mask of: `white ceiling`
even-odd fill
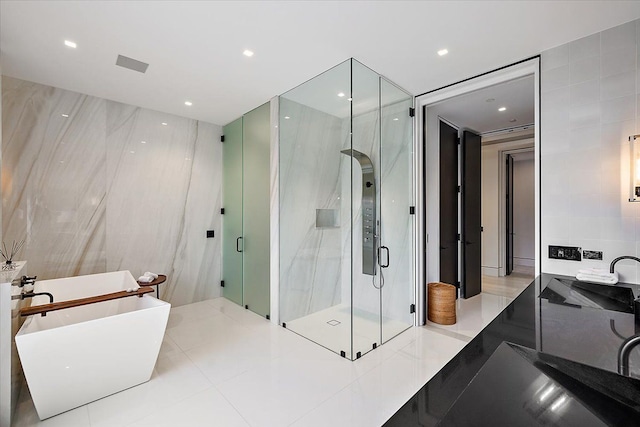
[[[467,128],[482,134],[488,132],[534,124],[534,76],[529,76],[489,87],[449,99],[429,107],[429,114],[435,114],[460,128]],[[498,111],[502,107],[506,108],[505,112]]]
[[[249,2],[127,1],[0,1],[0,62],[2,74],[219,124],[226,124],[242,114],[350,57],[355,58],[414,94],[418,94],[532,56],[550,48],[640,17],[640,2],[592,1],[440,1],[419,2],[399,1],[339,2],[317,1],[282,2],[272,1]],[[150,64],[146,75],[114,66],[118,53]],[[66,38],[79,44],[75,50],[63,45]],[[250,59],[242,55],[243,49],[252,49],[256,54]],[[435,53],[445,47],[451,53],[441,58]],[[183,104],[187,99],[194,103],[190,108]]]

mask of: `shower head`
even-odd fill
[[[361,166],[363,175],[369,173],[373,173],[374,170],[372,161],[367,155],[359,151],[352,149],[341,150],[341,153],[349,156],[357,160]]]

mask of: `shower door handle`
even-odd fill
[[[385,246],[380,246],[378,249],[378,262],[380,267],[383,268],[389,268],[390,256],[389,248]],[[386,263],[381,265],[380,260],[382,259],[381,254],[381,250],[383,250],[383,248],[386,252]]]
[[[240,244],[239,246],[240,240],[244,239],[242,237],[238,237],[236,240],[236,251],[240,253],[244,252],[240,248]]]

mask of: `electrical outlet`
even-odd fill
[[[575,261],[582,261],[582,255],[581,257],[582,248],[578,247],[554,246],[550,245],[548,255],[550,259],[568,260]]]
[[[583,257],[586,261],[587,259],[591,260],[603,260],[603,253],[602,251],[598,251],[584,250],[583,253]]]
[[[214,230],[207,230],[206,235],[207,238],[213,238],[214,236]]]

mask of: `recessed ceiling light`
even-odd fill
[[[146,144],[146,141],[141,141],[142,144]]]
[[[487,101],[485,102],[492,102],[496,100],[493,98],[489,98],[485,100]]]
[[[75,42],[67,40],[65,40],[64,43],[67,47],[73,48],[77,48],[77,44]]]
[[[131,149],[130,153],[133,154],[136,152],[132,150]]]
[[[517,119],[513,118],[515,119],[511,119],[508,121],[512,123],[517,121]]]
[[[167,123],[165,122],[160,123],[164,126],[167,126]]]
[[[192,106],[192,102],[190,101],[185,101],[185,105],[188,106]]]
[[[398,118],[394,118],[393,121],[398,121],[399,119]]]
[[[343,97],[346,95],[342,92],[341,92],[336,95],[339,97]]]
[[[506,111],[506,107],[501,107],[497,110],[501,112]]]
[[[289,116],[285,116],[284,119],[290,119],[290,117]]]
[[[62,114],[62,117],[68,118],[70,116],[67,114]]]
[[[63,162],[64,164],[64,160],[63,160],[58,161],[62,164]]]
[[[252,57],[254,54],[254,52],[250,50],[244,50],[243,54],[248,57]]]
[[[446,49],[442,49],[437,52],[439,56],[443,56],[447,54],[448,54],[448,50]]]

